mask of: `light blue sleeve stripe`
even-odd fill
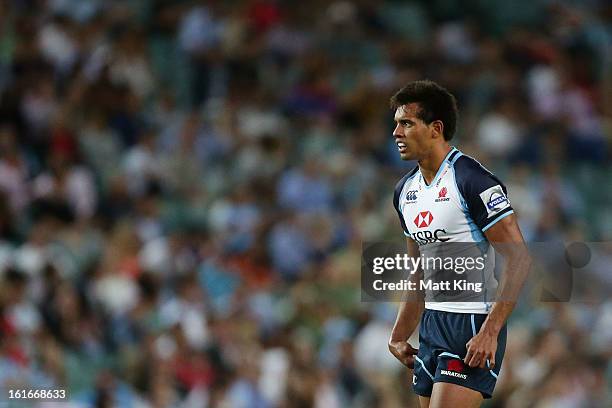
[[[427,370],[422,360],[417,356],[415,356],[415,360],[419,362],[421,365],[423,369],[429,377],[433,380],[434,378],[431,373]]]
[[[510,210],[510,211],[501,215],[497,218],[492,221],[483,228],[482,231],[484,232],[491,227],[496,223],[506,217],[514,213],[514,210]]]
[[[455,354],[447,352],[444,352],[440,354],[439,357],[447,356],[459,359],[461,360],[462,358],[459,356]]]

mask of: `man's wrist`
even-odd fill
[[[403,341],[407,341],[409,338],[412,332],[408,333],[404,332],[405,331],[399,332],[392,331],[390,339],[389,341],[392,342]]]
[[[488,335],[496,337],[498,336],[501,329],[503,325],[495,321],[488,318],[487,318],[483,324],[480,331],[481,332]]]
[[[493,336],[497,336],[506,322],[508,317],[514,308],[515,304],[514,302],[496,302],[491,311],[485,320],[481,328],[480,332],[482,332]]]

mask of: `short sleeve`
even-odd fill
[[[460,156],[454,164],[457,186],[471,218],[483,233],[484,232],[502,219],[514,212],[507,195],[507,189],[499,179],[471,157],[467,156]]]

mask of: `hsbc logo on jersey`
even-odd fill
[[[414,222],[415,226],[419,228],[424,228],[429,226],[433,220],[433,216],[430,211],[422,211],[415,217]]]
[[[431,231],[427,230],[423,231],[418,231],[409,235],[418,245],[423,245],[436,242],[445,242],[450,240],[450,238],[445,238],[441,235],[446,233],[446,229],[436,229],[435,231]]]

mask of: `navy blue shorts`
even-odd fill
[[[499,334],[497,349],[495,357],[495,366],[492,371],[488,368],[482,369],[478,367],[472,368],[462,362],[467,352],[466,344],[479,330],[486,318],[486,314],[455,313],[425,309],[421,319],[419,334],[419,347],[414,366],[413,387],[416,394],[426,397],[431,397],[433,382],[443,382],[457,384],[481,392],[484,398],[491,398],[502,363],[505,350],[507,330],[505,324]]]

